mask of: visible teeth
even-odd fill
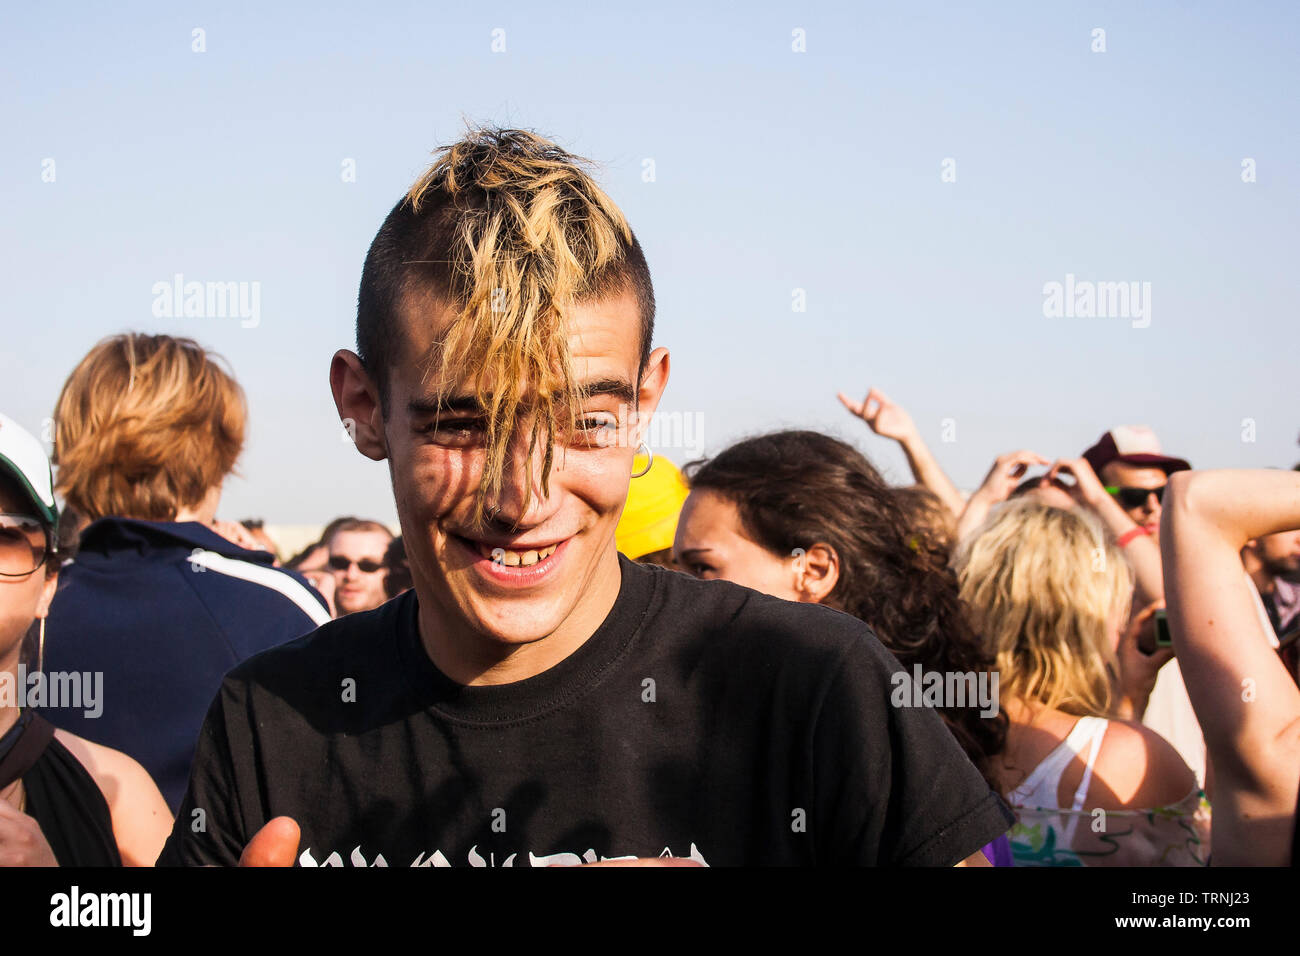
[[[547,558],[557,550],[558,545],[549,546],[540,550],[530,550],[522,552],[499,548],[490,548],[480,543],[479,548],[481,554],[499,564],[512,567],[529,566]]]

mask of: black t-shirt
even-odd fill
[[[598,630],[568,658],[539,675],[508,685],[461,686],[441,673],[423,650],[417,628],[418,598],[410,590],[374,611],[349,615],[242,663],[227,676],[201,730],[190,785],[159,865],[235,864],[248,840],[271,818],[287,814],[301,825],[300,865],[521,866],[638,856],[693,857],[710,865],[954,865],[1006,831],[1014,818],[972,765],[933,709],[891,707],[891,675],[902,668],[861,620],[828,608],[790,603],[724,582],[706,582],[620,558],[622,581],[617,601]]]

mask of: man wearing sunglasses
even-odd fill
[[[1154,606],[1163,607],[1164,581],[1157,551],[1152,565],[1150,541],[1158,546],[1163,497],[1170,475],[1190,468],[1188,461],[1165,455],[1153,431],[1147,426],[1117,426],[1106,433],[1083,455],[1112,499],[1136,525],[1118,536],[1138,575],[1133,604],[1133,621],[1155,618],[1146,612]],[[1207,764],[1204,738],[1183,682],[1178,662],[1167,658],[1169,652],[1142,652],[1129,658],[1129,680],[1117,706],[1119,712],[1128,714],[1170,741],[1196,775],[1198,784],[1206,786]]]
[[[1154,538],[1158,537],[1162,497],[1170,474],[1191,468],[1187,461],[1164,455],[1153,431],[1145,426],[1119,426],[1106,433],[1083,455],[1106,488],[1132,520]]]
[[[375,521],[353,519],[340,524],[332,533],[327,544],[329,552],[328,565],[334,576],[335,586],[334,598],[338,616],[377,608],[388,599],[385,588],[386,566],[383,557],[394,536],[385,526]]]

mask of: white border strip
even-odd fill
[[[318,627],[332,620],[329,613],[307,588],[289,575],[277,569],[226,557],[215,552],[196,548],[187,559],[196,570],[208,569],[270,588],[284,595],[308,615]]]

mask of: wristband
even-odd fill
[[[1118,540],[1118,545],[1121,549],[1128,545],[1131,541],[1140,536],[1149,536],[1150,532],[1143,526],[1136,526],[1121,536]]]

